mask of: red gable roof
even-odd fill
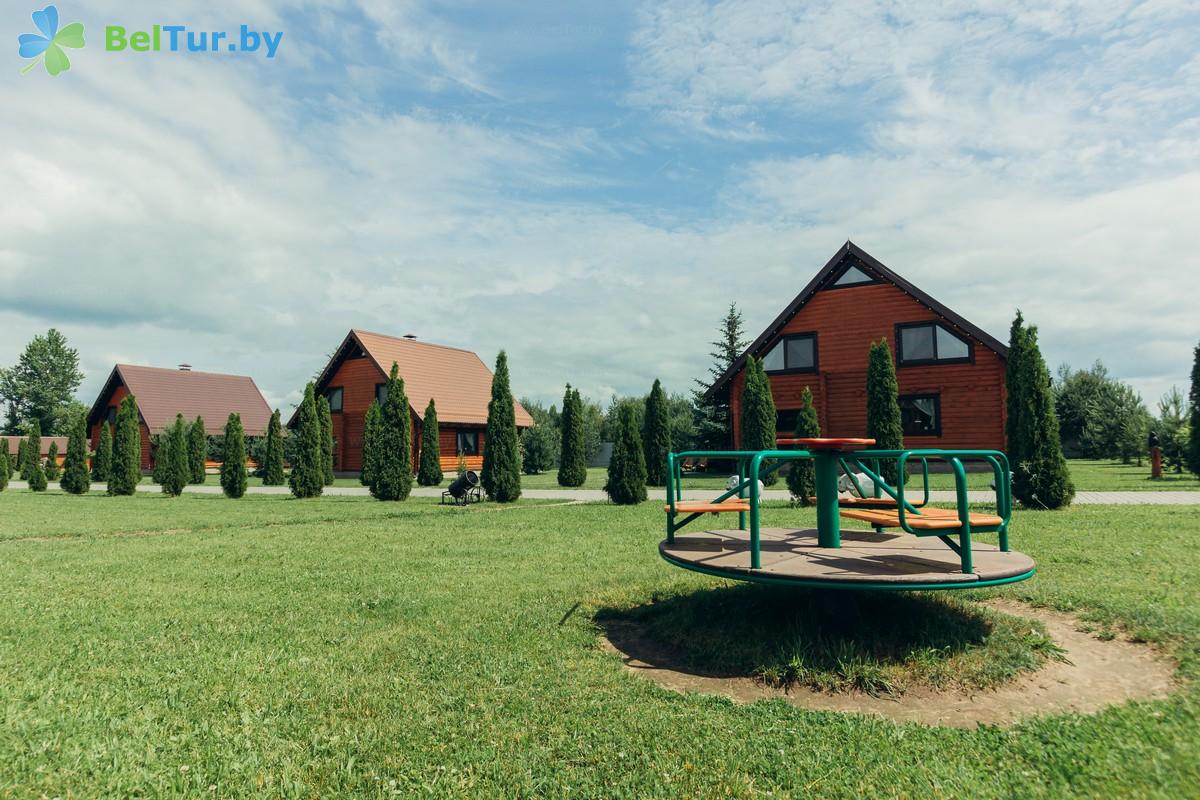
[[[135,396],[142,419],[152,434],[161,433],[180,414],[190,422],[198,416],[203,417],[208,435],[221,434],[230,413],[239,413],[247,436],[265,436],[272,411],[251,377],[181,370],[117,364],[89,414],[89,426],[101,420],[109,398],[118,385],[123,385]]]

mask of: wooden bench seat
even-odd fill
[[[735,498],[731,498],[719,503],[703,501],[678,501],[674,507],[677,513],[716,513],[739,512],[750,512],[750,500]],[[671,507],[668,503],[665,507],[665,511],[670,512]]]
[[[949,509],[928,508],[923,510],[920,515],[911,513],[906,514],[905,520],[908,526],[915,531],[927,531],[934,532],[960,529],[960,521],[956,511]],[[866,522],[875,527],[888,528],[901,528],[898,512],[894,510],[879,510],[846,508],[839,511],[844,518]],[[969,513],[971,528],[999,528],[1003,523],[1003,519],[997,515],[978,513]]]

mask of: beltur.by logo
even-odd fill
[[[268,59],[274,58],[282,39],[283,32],[252,31],[248,25],[241,25],[239,31],[232,35],[223,31],[194,31],[182,25],[163,25],[157,24],[147,31],[128,31],[125,27],[112,25],[105,27],[105,51],[129,51],[142,53],[173,52],[240,52],[247,53],[264,52]]]
[[[79,21],[59,29],[59,16],[56,6],[50,5],[41,11],[34,11],[31,18],[41,34],[22,34],[18,37],[19,45],[19,54],[22,58],[35,59],[21,70],[21,74],[26,74],[39,63],[44,63],[46,70],[52,77],[70,69],[70,60],[62,48],[83,48],[85,44],[84,35],[84,26]]]

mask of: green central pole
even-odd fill
[[[815,470],[818,538],[819,546],[826,548],[840,548],[840,524],[838,494],[837,455],[831,452],[814,451],[813,456]]]

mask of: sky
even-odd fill
[[[1200,7],[1194,2],[703,2],[664,0],[571,3],[356,0],[195,0],[109,3],[62,0],[60,23],[83,22],[87,41],[57,78],[19,55],[17,36],[38,31],[29,15],[43,4],[8,3],[0,16],[0,40],[9,42],[0,97],[0,364],[12,364],[29,338],[55,326],[78,348],[86,376],[79,397],[90,404],[115,362],[250,374],[273,405],[288,408],[352,326],[472,349],[488,362],[507,349],[515,394],[555,402],[568,381],[593,398],[646,392],[656,376],[677,393],[706,371],[715,326],[732,300],[744,311],[749,339],[760,333],[847,238],[1002,341],[1017,307],[1037,326],[1049,366],[1103,362],[1153,404],[1173,384],[1186,391],[1192,350],[1200,338]],[[207,31],[282,31],[277,54],[105,51],[106,26],[149,31],[155,23]]]

